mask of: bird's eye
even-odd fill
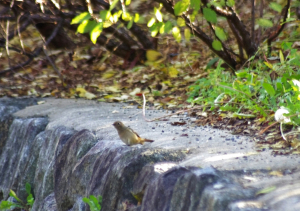
[[[120,123],[118,123],[116,124],[120,125]]]

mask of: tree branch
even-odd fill
[[[288,14],[290,6],[290,0],[287,0],[287,5],[285,7],[285,12],[283,20],[283,24],[280,25],[282,26],[278,26],[276,31],[270,35],[267,41],[268,45],[268,54],[272,53],[271,52],[271,42],[281,33],[284,28],[286,24],[286,21]]]

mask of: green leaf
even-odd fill
[[[97,24],[97,22],[93,20],[92,21],[88,20],[86,20],[80,24],[77,29],[77,32],[82,33],[87,33],[92,31],[94,29]]]
[[[218,57],[211,59],[207,64],[206,69],[208,69],[212,67],[212,65],[216,63],[219,59]]]
[[[262,189],[255,194],[257,195],[269,193],[275,190],[276,188],[276,186],[273,186],[269,187]]]
[[[111,12],[108,10],[103,10],[101,11],[100,12],[100,18],[104,21],[109,20],[109,19],[111,16]]]
[[[98,197],[98,201],[100,205],[102,204],[102,200],[103,198],[100,194]]]
[[[91,16],[88,12],[83,12],[85,13],[82,13],[79,15],[73,18],[71,24],[76,24],[81,23],[86,20],[88,20],[92,17]]]
[[[217,16],[216,12],[209,8],[205,8],[207,7],[203,8],[203,12],[205,19],[209,22],[213,23],[217,23]]]
[[[126,0],[125,3],[126,6],[130,5],[131,1],[132,0]]]
[[[269,5],[269,7],[275,11],[279,12],[280,14],[282,10],[282,6],[279,4],[275,2],[271,2]]]
[[[34,199],[32,194],[29,194],[27,197],[27,204],[31,206],[32,207],[34,203]]]
[[[185,22],[183,18],[179,17],[177,19],[177,24],[180,28],[181,27],[185,26]]]
[[[126,12],[124,13],[122,13],[122,19],[125,21],[130,21],[132,18],[130,14],[131,13]]]
[[[160,22],[164,21],[163,20],[163,17],[161,11],[155,7],[154,8],[154,13],[156,17],[156,19]]]
[[[254,118],[257,116],[253,114],[249,114],[237,113],[233,113],[232,116],[235,117],[239,118],[240,119]]]
[[[191,34],[189,28],[185,28],[184,30],[184,34],[186,41],[190,41]]]
[[[90,195],[90,198],[98,209],[100,210],[100,206],[98,202],[98,200],[94,195]]]
[[[22,203],[22,201],[17,197],[16,193],[12,190],[11,189],[9,195],[15,199],[19,202]]]
[[[214,40],[212,44],[212,46],[215,50],[220,51],[222,49],[222,45],[220,41],[216,40]]]
[[[283,64],[285,61],[284,56],[281,50],[280,49],[279,54],[281,64]]]
[[[151,36],[154,37],[155,37],[160,29],[161,25],[163,25],[163,23],[156,23],[149,28],[149,29],[151,32]]]
[[[114,8],[118,2],[120,0],[114,0],[111,4],[109,10],[110,12],[113,8],[114,10]]]
[[[269,28],[273,26],[273,24],[270,20],[261,18],[257,20],[257,24],[262,27],[267,28]]]
[[[155,18],[152,18],[148,21],[147,26],[149,27],[153,26],[156,21],[155,22]]]
[[[248,72],[244,71],[240,72],[237,72],[235,73],[238,78],[248,78],[250,75]]]
[[[17,205],[15,203],[8,201],[1,201],[0,206],[0,210],[5,210],[10,209],[16,207],[15,205]]]
[[[140,16],[139,13],[135,13],[134,22],[136,23],[140,20]]]
[[[90,38],[93,43],[95,44],[97,42],[97,38],[101,35],[103,28],[103,22],[101,22],[97,24],[93,29],[90,34]]]
[[[130,29],[132,27],[134,20],[132,19],[128,22],[127,27],[127,29]]]
[[[146,51],[146,55],[147,61],[154,62],[164,57],[162,55],[160,52],[150,49]]]
[[[91,201],[91,200],[86,197],[85,196],[82,200],[83,202],[88,203]]]
[[[198,11],[200,10],[200,0],[190,0],[190,7],[195,10]]]
[[[169,76],[172,78],[176,78],[179,72],[175,67],[169,67],[168,70]]]
[[[173,36],[178,43],[181,41],[181,35],[180,30],[176,25],[174,28],[173,26],[172,32]]]
[[[178,16],[182,15],[183,12],[186,12],[189,6],[190,2],[189,0],[182,0],[178,2],[177,2],[174,7],[174,12],[176,16]]]
[[[227,0],[226,5],[229,7],[233,7],[235,5],[235,1],[233,0]]]
[[[264,62],[264,64],[268,67],[273,70],[273,65],[272,64],[268,62]]]
[[[173,24],[169,21],[167,21],[164,25],[164,33],[168,33],[172,30]]]
[[[227,37],[223,29],[219,27],[216,27],[215,30],[216,36],[222,41],[228,40],[227,39]]]
[[[287,51],[285,50],[291,50],[292,48],[293,43],[291,42],[283,42],[282,41],[281,46],[283,49],[283,50]]]
[[[275,91],[272,85],[268,83],[263,83],[263,86],[264,88],[270,96],[274,96],[275,95]]]
[[[279,82],[277,82],[276,85],[278,91],[281,92],[283,91],[283,87],[281,83]]]
[[[31,194],[31,185],[28,183],[25,184],[25,189],[27,193],[27,194]]]

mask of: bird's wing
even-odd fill
[[[128,127],[137,137],[141,138],[134,130]]]

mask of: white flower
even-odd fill
[[[285,123],[289,123],[291,122],[290,118],[287,117],[282,114],[289,114],[289,112],[286,108],[282,107],[276,111],[275,114],[275,120],[278,122],[283,123],[287,124]]]
[[[292,80],[292,81],[295,86],[298,86],[300,92],[300,81],[299,81],[295,79]]]
[[[276,111],[275,114],[275,120],[278,122],[280,122],[280,128],[281,134],[283,139],[286,140],[286,139],[283,133],[282,129],[282,125],[283,123],[287,124],[285,123],[289,123],[291,122],[290,118],[287,117],[282,114],[289,114],[289,112],[286,108],[282,107]]]

